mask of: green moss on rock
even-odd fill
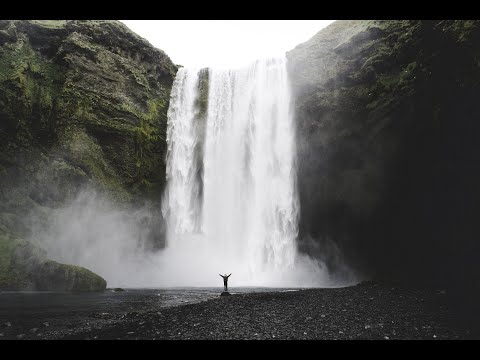
[[[83,267],[63,264],[47,259],[45,251],[38,247],[16,236],[0,224],[0,290],[25,290],[48,291],[73,292],[86,292],[103,291],[106,287],[106,281],[98,275]]]
[[[93,180],[96,188],[104,190],[114,198],[124,201],[131,201],[131,194],[126,191],[111,165],[106,161],[102,148],[93,137],[89,136],[86,132],[77,130],[64,135],[63,142],[67,160],[72,164],[78,166],[84,174]],[[73,181],[69,180],[68,184],[73,186]]]
[[[30,20],[29,22],[32,24],[51,29],[61,29],[66,27],[67,21],[65,20]]]
[[[47,221],[53,212],[77,195],[82,188],[88,186],[105,195],[118,205],[127,206],[137,203],[143,204],[147,200],[159,202],[165,179],[166,126],[170,92],[177,69],[166,54],[153,46],[117,21],[35,20],[0,20],[0,222],[5,228],[2,234],[2,256],[0,272],[5,285],[5,268],[13,246],[15,254],[27,254],[31,245],[22,240],[14,246],[13,239],[30,237],[29,215],[33,214],[41,221]],[[36,287],[41,279],[29,278],[31,264],[35,263],[39,274],[63,284],[59,287],[72,290],[87,288],[94,283],[93,287],[101,288],[101,284],[81,269],[34,258],[16,262],[9,274],[10,280],[15,278],[19,288]]]
[[[82,169],[94,182],[107,189],[113,200],[125,202],[138,201],[145,197],[137,184],[152,183],[159,192],[164,184],[167,114],[170,91],[177,68],[166,55],[116,21],[3,21],[0,25],[1,31],[15,32],[16,38],[9,38],[0,48],[0,146],[5,159],[0,158],[0,166],[23,168],[24,158],[19,160],[18,144],[23,147],[26,159],[29,155],[26,149],[50,155],[52,150],[74,148],[75,152],[86,150],[85,154],[68,152],[65,161],[74,161],[73,165]],[[73,137],[74,146],[69,144]]]
[[[5,228],[0,227],[0,288],[7,288],[10,283],[10,279],[9,275],[10,273],[10,264],[12,255],[14,250],[16,246],[16,239],[4,229]]]
[[[39,267],[38,272],[35,277],[36,290],[51,291],[84,292],[96,292],[105,290],[106,286],[106,281],[102,278],[88,269],[78,266],[62,264],[54,261],[48,260]]]
[[[197,109],[197,116],[200,120],[205,121],[208,109],[208,105],[209,83],[209,68],[204,68],[199,71],[198,92],[199,95],[195,102],[195,105]]]

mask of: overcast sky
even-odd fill
[[[122,20],[130,29],[146,39],[154,46],[166,52],[175,64],[191,67],[201,67],[234,68],[246,65],[256,59],[277,56],[281,56],[299,44],[306,41],[334,20]]]

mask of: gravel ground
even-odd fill
[[[444,291],[406,289],[394,288],[373,283],[365,283],[353,287],[329,289],[309,289],[287,292],[239,294],[226,297],[220,297],[199,303],[179,306],[156,311],[131,312],[124,314],[122,318],[103,325],[59,335],[65,339],[268,339],[276,340],[285,339],[426,339],[431,340],[472,338],[468,330],[449,325],[447,303]]]
[[[397,288],[369,282],[350,287],[327,289],[309,289],[281,292],[241,293],[223,297],[216,297],[205,301],[170,307],[159,308],[150,296],[138,296],[129,301],[120,301],[115,305],[109,304],[108,313],[102,308],[95,312],[72,312],[67,309],[51,313],[46,319],[44,312],[35,312],[0,321],[0,339],[215,339],[380,339],[388,340],[403,339],[468,339],[475,338],[468,330],[449,321],[454,317],[448,309],[448,299],[445,291],[435,290]]]

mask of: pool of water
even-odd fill
[[[70,293],[36,292],[0,292],[0,319],[24,318],[29,316],[29,314],[37,316],[41,313],[45,316],[53,316],[62,314],[85,313],[112,313],[136,311],[145,309],[152,310],[185,304],[198,302],[218,297],[223,290],[223,287],[201,288],[162,288],[142,289],[128,288],[120,292],[115,292],[109,289],[99,293],[82,293],[78,294]],[[228,289],[231,294],[261,292],[299,290],[291,288],[233,287]]]

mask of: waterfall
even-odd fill
[[[199,199],[199,185],[196,179],[196,166],[194,152],[195,145],[198,140],[195,130],[195,98],[197,94],[196,88],[198,81],[198,72],[186,69],[180,68],[175,79],[172,90],[170,106],[168,110],[167,145],[168,143],[167,156],[166,179],[168,184],[162,204],[164,216],[168,219],[168,241],[177,234],[192,233],[198,229]]]
[[[208,87],[202,89],[200,71],[193,69],[179,68],[173,87],[168,117],[167,185],[162,203],[162,210],[167,222],[167,247],[164,251],[161,270],[167,285],[220,285],[221,280],[217,273],[233,273],[230,282],[241,285],[282,286],[319,286],[327,284],[326,272],[320,264],[296,252],[298,229],[299,203],[296,186],[295,155],[295,131],[292,114],[292,103],[285,59],[258,60],[248,67],[236,70],[222,70],[208,69]],[[205,114],[199,109],[204,91],[208,91],[208,103]]]

